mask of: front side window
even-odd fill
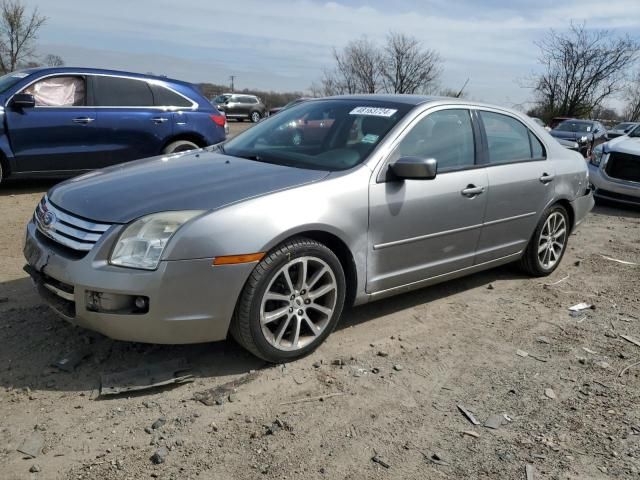
[[[438,173],[462,169],[473,166],[475,162],[475,149],[473,129],[469,111],[464,109],[450,109],[437,111],[420,120],[409,132],[400,143],[392,156],[392,160],[405,156],[422,158],[426,159],[433,158],[437,161]]]
[[[535,157],[532,153],[530,142],[530,133],[528,129],[524,124],[512,117],[505,115],[491,112],[481,111],[480,116],[484,125],[488,144],[489,158],[489,162],[493,164],[500,163],[507,163],[519,161],[530,160]]]
[[[363,162],[396,124],[401,120],[413,106],[407,104],[369,100],[356,100],[337,99],[310,101],[294,106],[260,123],[229,141],[223,147],[222,153],[258,161],[310,169],[334,171],[351,168]]]
[[[36,107],[64,107],[81,106],[86,104],[86,95],[85,82],[84,78],[76,76],[58,76],[56,77],[49,77],[42,80],[38,81],[24,89],[22,93],[33,95]]]
[[[231,96],[229,95],[219,95],[214,99],[214,103],[221,104],[223,104],[231,98]]]
[[[134,79],[108,76],[93,76],[94,97],[95,105],[103,107],[150,107],[154,106],[154,101],[151,89],[146,81]]]

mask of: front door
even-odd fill
[[[514,117],[496,112],[478,111],[486,136],[488,155],[487,172],[488,176],[487,205],[484,225],[482,231],[476,259],[477,264],[517,254],[525,248],[545,208],[554,197],[554,169],[546,157],[544,146],[538,139],[524,124]]]
[[[76,171],[94,168],[94,163],[99,155],[95,128],[96,112],[95,108],[87,106],[86,79],[81,76],[60,75],[45,78],[30,85],[20,92],[33,95],[36,103],[34,108],[19,108],[9,105],[5,111],[8,135],[15,158],[15,172],[54,172]]]
[[[372,293],[409,284],[472,266],[483,220],[486,201],[487,174],[485,168],[478,168],[476,161],[476,137],[469,110],[458,108],[441,109],[424,115],[416,121],[391,154],[389,163],[403,156],[435,158],[438,163],[437,177],[430,180],[398,180],[389,175],[370,184],[370,223],[367,292]]]

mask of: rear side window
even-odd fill
[[[480,115],[485,128],[488,144],[489,158],[489,162],[495,164],[530,160],[534,158],[539,158],[545,155],[533,155],[530,137],[534,138],[524,124],[509,116],[490,112],[481,111]],[[536,148],[543,151],[542,147],[539,143]]]
[[[192,102],[184,97],[160,85],[153,84],[150,86],[152,91],[154,100],[154,105],[164,107],[192,107]]]
[[[449,109],[435,112],[420,120],[402,140],[395,155],[398,157],[407,156],[436,159],[438,172],[443,172],[457,170],[473,166],[475,162],[475,150],[473,129],[469,111],[462,109]]]
[[[147,82],[140,80],[116,77],[104,76],[93,76],[93,92],[95,105],[105,107],[149,107],[154,106],[154,101],[152,92]]]

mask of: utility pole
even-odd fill
[[[234,93],[234,81],[236,77],[235,75],[231,75],[230,77],[231,85],[231,93]]]

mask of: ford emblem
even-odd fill
[[[42,221],[42,223],[45,228],[49,228],[54,224],[56,220],[56,215],[52,212],[49,211],[44,214]]]

